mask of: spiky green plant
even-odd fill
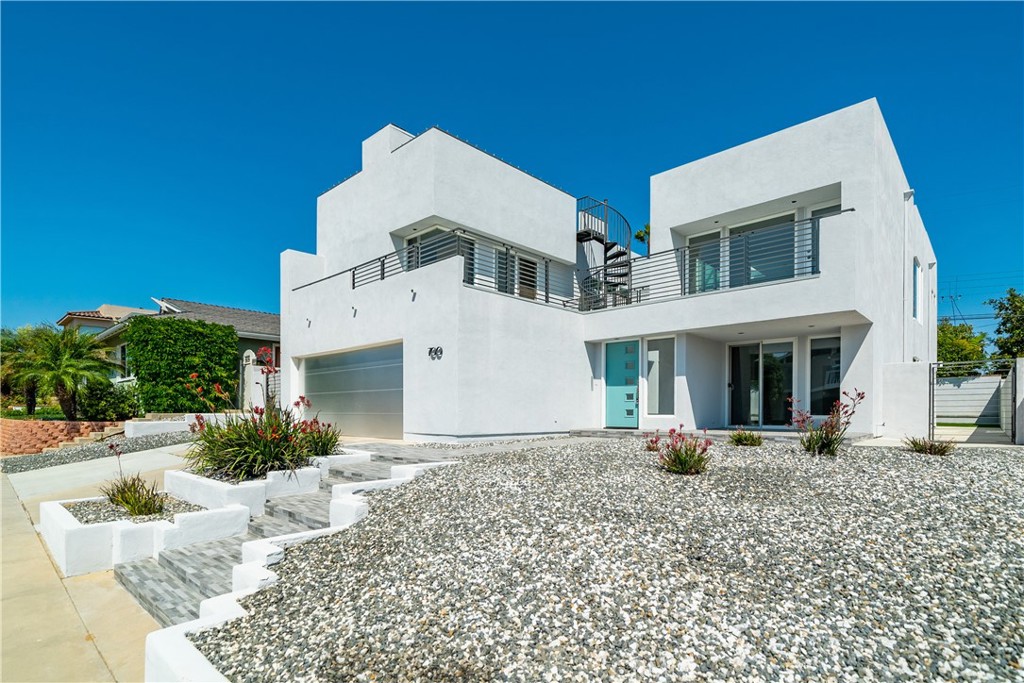
[[[740,427],[730,433],[729,438],[731,444],[738,446],[759,446],[763,445],[763,438],[761,434]]]
[[[904,444],[911,450],[917,453],[945,456],[950,454],[955,450],[956,446],[955,442],[951,440],[934,440],[926,438],[909,437],[904,440]]]
[[[123,508],[132,516],[151,515],[163,512],[163,497],[159,492],[155,483],[149,483],[137,473],[130,476],[123,476],[99,487],[101,492],[110,502]]]

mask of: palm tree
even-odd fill
[[[13,391],[20,392],[24,397],[27,415],[34,415],[38,396],[38,382],[33,379],[22,381],[15,379],[15,361],[30,348],[39,329],[32,326],[24,326],[15,330],[8,328],[0,329],[0,381],[5,396]]]
[[[67,420],[76,420],[78,388],[87,380],[109,381],[110,371],[118,367],[105,357],[106,349],[95,340],[95,335],[80,332],[78,328],[66,328],[61,330],[52,325],[43,325],[38,327],[30,343],[25,351],[15,354],[11,361],[14,380],[22,382],[35,382],[39,388],[52,390]]]

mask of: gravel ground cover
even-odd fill
[[[21,456],[5,457],[0,460],[0,471],[7,473],[17,473],[111,456],[112,453],[107,444],[115,443],[120,445],[122,453],[128,453],[188,442],[194,438],[190,432],[177,432],[128,438],[122,435],[114,436],[99,442],[68,447],[45,453]]]
[[[659,471],[638,439],[550,447],[469,459],[457,467],[437,469],[402,487],[372,494],[369,518],[345,532],[290,548],[276,570],[281,582],[243,600],[251,615],[189,638],[229,679],[241,681],[570,680],[719,680],[728,681],[965,679],[1020,680],[1024,633],[1024,459],[1018,451],[973,449],[947,457],[923,456],[892,448],[848,448],[836,459],[810,457],[791,444],[773,443],[752,449],[715,444],[708,472],[691,478]]]
[[[537,442],[546,441],[562,440],[571,438],[563,434],[556,434],[547,436],[515,439],[484,441],[474,441],[454,442],[450,443],[444,442],[424,442],[416,443],[415,446],[433,449],[448,450],[457,450],[487,447],[502,445],[533,444]]]
[[[125,520],[139,523],[160,520],[174,521],[174,514],[206,510],[201,506],[195,505],[163,493],[164,509],[162,513],[150,515],[131,516],[125,509],[106,500],[98,501],[86,501],[64,504],[65,508],[69,510],[76,519],[83,524],[90,524]]]

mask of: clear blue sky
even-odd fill
[[[55,320],[68,310],[92,309],[103,303],[151,307],[150,296],[163,296],[277,312],[279,252],[315,249],[315,197],[359,169],[360,141],[390,121],[416,134],[435,124],[574,194],[606,197],[638,227],[648,221],[650,175],[874,96],[878,98],[938,254],[941,294],[948,297],[956,280],[962,313],[988,312],[981,300],[1024,285],[1024,53],[1024,5],[1017,3],[500,4],[2,3],[2,322],[5,327]],[[945,298],[939,312],[953,311]]]

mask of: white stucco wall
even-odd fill
[[[928,437],[930,368],[928,363],[893,363],[882,365],[883,379],[882,392],[884,399],[882,412],[883,422],[879,431],[880,435],[895,438],[917,437],[924,438]]]
[[[434,127],[393,150],[389,149],[403,140],[403,134],[389,126],[364,143],[363,170],[317,198],[317,255],[325,260],[326,275],[378,258],[403,246],[403,238],[392,233],[410,234],[412,226],[425,227],[436,224],[463,228],[570,263],[575,263],[575,198]]]

